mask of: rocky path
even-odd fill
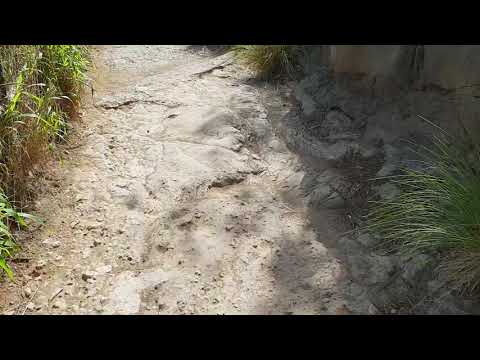
[[[370,305],[363,289],[347,276],[342,260],[328,245],[346,229],[335,212],[316,213],[314,222],[305,192],[305,170],[297,156],[287,149],[272,127],[274,120],[293,106],[274,91],[254,84],[246,70],[231,62],[229,55],[204,54],[187,46],[110,46],[97,48],[95,90],[92,102],[87,98],[78,144],[70,150],[55,176],[60,189],[40,196],[36,205],[37,211],[47,221],[44,226],[24,236],[22,242],[28,262],[15,264],[17,280],[2,289],[2,312],[13,314],[321,314],[368,313]],[[278,105],[275,112],[267,110],[265,99]]]

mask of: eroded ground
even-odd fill
[[[271,85],[256,81],[248,71],[232,61],[231,56],[191,46],[107,46],[95,49],[94,94],[84,96],[83,120],[74,124],[67,144],[62,146],[62,160],[40,170],[47,174],[39,179],[35,212],[47,222],[19,235],[23,251],[13,264],[16,274],[15,282],[1,282],[0,309],[4,314],[374,314],[397,313],[466,313],[464,304],[436,279],[431,256],[402,257],[374,250],[381,239],[359,232],[369,199],[387,198],[399,191],[391,183],[370,179],[391,174],[409,160],[401,137],[420,137],[425,128],[415,115],[430,109],[431,114],[448,113],[440,95],[415,91],[395,97],[364,95],[355,88],[359,82],[344,83],[320,67],[297,83]]]
[[[325,244],[346,229],[339,214],[326,212],[322,217],[324,226],[321,230],[311,224],[307,194],[303,185],[305,171],[299,160],[274,133],[263,99],[267,98],[279,104],[276,116],[288,112],[293,105],[283,100],[279,93],[258,87],[246,70],[232,63],[228,55],[203,54],[186,46],[108,46],[97,50],[95,91],[92,103],[88,98],[81,125],[77,124],[78,145],[69,150],[60,169],[53,175],[61,191],[40,196],[35,208],[47,223],[33,234],[24,234],[22,242],[28,261],[16,263],[17,279],[3,289],[4,313],[140,314],[309,314],[366,313],[370,305],[362,288],[349,279],[340,260]]]

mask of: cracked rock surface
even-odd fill
[[[446,288],[435,272],[436,256],[421,254],[411,257],[377,251],[383,239],[360,231],[368,200],[393,197],[399,189],[387,181],[374,182],[370,179],[397,173],[400,165],[409,165],[409,156],[401,139],[410,136],[425,137],[429,132],[413,116],[427,109],[449,115],[440,94],[412,91],[397,98],[358,93],[359,79],[340,79],[321,65],[298,82],[275,84],[259,83],[245,68],[231,62],[230,55],[191,46],[104,46],[95,48],[94,95],[85,95],[82,120],[72,124],[68,143],[63,145],[62,162],[45,165],[46,178],[37,178],[39,195],[33,211],[45,220],[45,224],[18,234],[22,252],[12,263],[16,276],[14,282],[0,281],[0,313],[7,314],[444,314],[480,313],[478,301],[461,299]]]
[[[62,184],[60,191],[42,194],[37,201],[36,210],[46,221],[46,225],[21,237],[29,262],[15,264],[17,275],[15,282],[3,288],[1,310],[6,313],[69,314],[311,314],[367,313],[371,304],[366,297],[366,291],[347,277],[343,264],[322,241],[340,232],[332,223],[320,232],[310,222],[307,197],[302,186],[304,172],[297,155],[289,151],[272,127],[269,113],[263,103],[264,98],[280,98],[279,93],[256,86],[247,70],[229,62],[229,55],[200,54],[184,46],[105,46],[96,48],[95,94],[90,102],[87,95],[83,121],[76,125],[76,147],[68,153],[63,166],[56,169],[55,174]],[[334,113],[327,120],[349,128],[350,120],[343,115]],[[286,113],[291,105],[286,102],[280,110]]]

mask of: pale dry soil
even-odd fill
[[[305,169],[297,155],[291,152],[273,129],[274,118],[288,112],[293,105],[273,89],[258,86],[246,69],[231,61],[230,54],[218,55],[181,46],[106,46],[95,49],[94,95],[86,94],[82,120],[74,125],[70,141],[77,144],[69,148],[51,176],[56,186],[52,191],[44,189],[35,204],[36,211],[46,223],[20,235],[24,261],[14,263],[16,277],[14,283],[2,282],[1,311],[7,314],[321,314],[368,313],[370,305],[364,288],[351,280],[340,257],[330,245],[348,228],[338,211],[330,210],[312,214],[304,188]],[[269,112],[265,100],[278,104],[277,112]],[[218,65],[223,66],[202,74]]]

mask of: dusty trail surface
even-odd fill
[[[28,262],[16,264],[17,280],[2,290],[2,310],[7,313],[92,314],[316,314],[367,313],[370,305],[363,289],[348,278],[341,259],[329,245],[347,229],[335,209],[312,215],[305,192],[305,168],[275,133],[273,123],[293,106],[274,90],[257,86],[246,70],[232,63],[228,54],[219,56],[200,52],[187,46],[110,46],[97,49],[95,91],[91,104],[87,96],[83,123],[76,128],[78,144],[70,149],[63,163],[53,176],[61,190],[41,195],[35,207],[47,224],[23,237],[22,242]]]

